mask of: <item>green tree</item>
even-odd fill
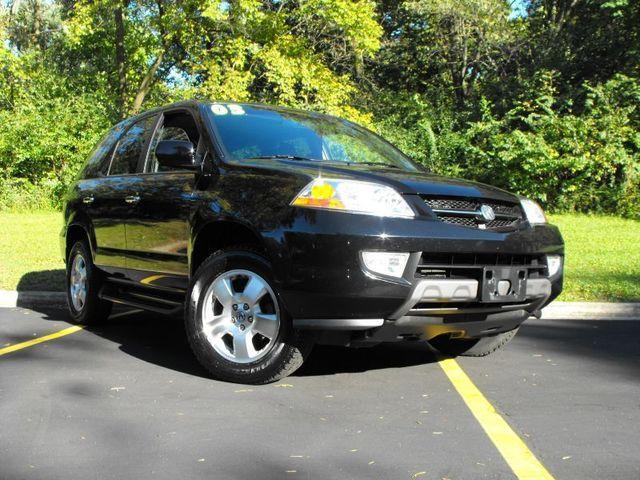
[[[541,69],[552,69],[560,72],[559,86],[562,95],[574,98],[585,93],[579,89],[584,81],[605,82],[618,73],[637,76],[640,72],[640,3],[636,0],[531,0],[528,7],[527,25],[530,50],[523,59],[530,67],[530,77],[534,71]],[[574,93],[578,88],[578,96]]]
[[[368,1],[316,0],[307,2],[240,0],[229,2],[211,2],[203,14],[208,21],[193,38],[186,50],[200,53],[189,58],[186,70],[187,78],[194,80],[199,94],[206,97],[243,101],[250,100],[301,107],[309,107],[367,121],[351,104],[355,91],[354,76],[361,70],[364,59],[374,54],[378,47],[381,30],[375,20],[374,4]]]
[[[387,38],[381,57],[382,81],[396,73],[403,84],[407,84],[417,91],[431,91],[434,85],[451,90],[460,109],[475,95],[478,83],[498,74],[504,61],[511,53],[516,38],[514,24],[509,18],[510,11],[507,3],[502,0],[413,0],[401,2],[384,2]]]
[[[83,72],[77,72],[84,77],[101,79],[115,95],[113,102],[120,117],[125,117],[140,110],[143,104],[155,87],[160,101],[166,100],[166,89],[162,89],[162,83],[167,84],[174,70],[183,60],[186,54],[181,43],[183,32],[188,32],[198,20],[197,13],[198,2],[179,2],[164,0],[150,1],[110,0],[89,1],[81,0],[70,9],[65,23],[68,30],[66,49],[71,53],[70,58],[74,65],[78,65]]]
[[[8,40],[12,46],[21,51],[27,51],[37,48],[43,51],[51,46],[55,37],[61,35],[61,23],[60,10],[58,5],[40,0],[15,0],[9,4],[6,14],[7,20],[6,31]]]

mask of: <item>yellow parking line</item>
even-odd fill
[[[521,480],[554,480],[554,478],[540,462],[508,424],[479,390],[455,360],[451,359],[439,360],[439,364],[466,404],[491,440],[515,474]]]
[[[54,333],[27,341],[5,347],[0,349],[0,356],[19,350],[26,348],[51,340],[65,336],[76,332],[84,328],[81,326],[73,326]]]

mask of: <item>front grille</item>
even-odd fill
[[[453,224],[471,227],[477,228],[477,223],[474,217],[470,217],[456,216],[438,215],[439,220],[444,221],[442,222]]]
[[[425,202],[433,209],[454,210],[476,210],[478,207],[477,202],[470,200],[449,199],[445,198],[424,198]]]
[[[518,204],[500,201],[469,198],[455,198],[422,196],[423,200],[433,211],[439,220],[447,223],[472,228],[504,231],[516,229],[523,219],[523,212]],[[481,209],[484,205],[492,208],[496,218],[492,220],[484,219]]]
[[[538,278],[547,276],[547,270],[546,259],[544,255],[488,253],[439,253],[424,252],[416,269],[416,276],[422,278],[469,278],[478,280],[482,278],[484,267],[499,266],[510,266],[527,268],[527,278]]]

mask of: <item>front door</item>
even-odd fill
[[[192,171],[167,169],[158,164],[155,154],[155,147],[160,140],[177,140],[190,141],[196,150],[196,160],[200,162],[204,151],[203,137],[190,110],[181,109],[164,113],[151,140],[148,154],[144,162],[143,173],[138,176],[139,186],[135,187],[139,193],[140,199],[133,214],[126,225],[127,249],[129,276],[136,281],[150,286],[186,289],[188,284],[189,266],[188,258],[189,218],[194,209],[198,195],[196,189],[197,174]]]

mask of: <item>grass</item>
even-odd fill
[[[613,217],[565,214],[550,216],[550,221],[560,227],[566,243],[566,258],[564,291],[560,299],[567,301],[640,301],[640,221],[622,219]],[[56,212],[16,213],[0,213],[0,289],[37,290],[62,290],[64,283],[64,266],[60,258],[58,235],[61,225],[61,214]]]
[[[559,300],[567,301],[640,301],[640,221],[613,217],[563,214],[565,215],[550,215],[550,221],[559,227],[564,237],[566,254],[564,291]]]
[[[64,266],[61,256],[58,239],[62,223],[62,215],[58,212],[38,212],[10,213],[0,212],[0,289],[16,290],[40,290],[47,291],[64,290]]]

